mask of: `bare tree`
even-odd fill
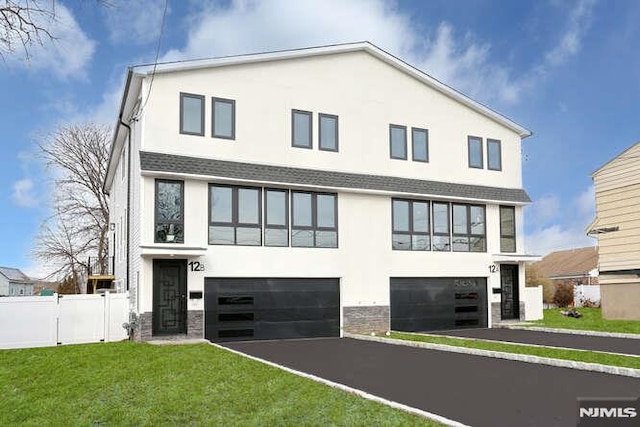
[[[108,199],[102,190],[109,153],[110,130],[105,126],[90,123],[81,125],[63,125],[49,135],[39,144],[43,158],[54,174],[55,178],[55,189],[52,201],[55,214],[43,224],[37,239],[35,254],[39,260],[55,266],[54,272],[58,277],[72,275],[75,279],[79,279],[79,274],[85,269],[88,256],[92,255],[98,258],[102,272],[106,269],[108,261],[108,238],[109,212]]]

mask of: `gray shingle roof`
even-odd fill
[[[236,162],[142,151],[140,155],[141,169],[145,171],[200,175],[244,180],[325,187],[385,191],[399,193],[408,193],[442,197],[517,203],[528,203],[532,201],[523,189],[491,187],[385,176],[307,169]]]
[[[21,282],[30,281],[30,278],[21,271],[19,269],[6,267],[0,267],[0,274],[4,275],[8,279],[11,281],[19,281]]]

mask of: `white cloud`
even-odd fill
[[[595,4],[595,0],[579,0],[576,4],[575,8],[570,12],[567,28],[557,45],[545,55],[545,63],[550,66],[558,66],[565,62],[567,58],[576,55],[581,49],[582,40],[586,34],[591,24],[592,12]]]
[[[593,184],[565,204],[555,195],[550,195],[543,197],[526,210],[526,221],[533,226],[533,231],[526,235],[526,248],[528,253],[543,255],[558,250],[576,248],[596,245],[596,240],[587,236],[585,230],[595,217],[595,190]]]
[[[157,42],[160,32],[162,18],[164,10],[165,0],[138,0],[134,1],[126,0],[110,0],[107,6],[103,9],[106,16],[106,22],[109,32],[110,40],[115,43],[139,44],[140,45]],[[168,8],[167,14],[171,13]]]
[[[13,184],[13,188],[12,199],[15,204],[20,207],[25,207],[30,208],[38,206],[38,201],[36,196],[34,192],[34,182],[30,179],[26,178],[17,181]]]
[[[36,43],[29,47],[29,58],[23,58],[19,56],[22,52],[18,50],[6,57],[8,63],[15,66],[23,66],[33,70],[47,70],[61,78],[67,78],[73,75],[84,75],[85,70],[93,55],[95,48],[95,42],[88,37],[79,26],[70,10],[60,3],[55,3],[55,16],[34,15],[34,20],[49,31],[55,39],[49,40],[45,36],[41,37],[42,45]]]

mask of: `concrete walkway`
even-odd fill
[[[577,425],[577,397],[637,397],[640,392],[640,379],[564,368],[552,367],[520,362],[343,338],[226,343],[226,347],[378,396],[473,426],[520,425],[542,426],[559,425]]]
[[[538,345],[596,351],[633,355],[640,356],[640,340],[608,337],[544,332],[518,329],[491,328],[493,329],[472,329],[429,332],[429,334],[479,339],[506,342]]]

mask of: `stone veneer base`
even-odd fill
[[[185,337],[191,339],[199,339],[204,338],[204,311],[200,310],[191,310],[187,312],[187,335],[181,335],[178,337]],[[153,326],[152,320],[153,316],[153,312],[148,312],[139,314],[139,324],[137,329],[134,334],[134,341],[149,341],[160,337],[153,336],[152,330]],[[163,339],[176,339],[176,336],[162,336]]]
[[[346,332],[361,334],[374,332],[377,333],[383,333],[389,331],[390,327],[390,307],[388,306],[355,306],[343,307],[343,328]]]

